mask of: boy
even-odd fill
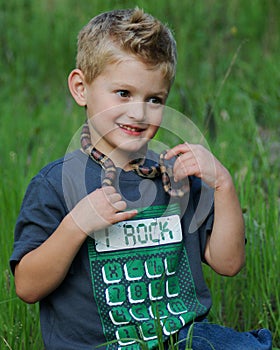
[[[91,349],[106,342],[108,349],[138,349],[144,344],[150,348],[159,347],[159,340],[167,345],[176,338],[183,349],[189,328],[194,321],[193,349],[258,349],[269,349],[271,341],[269,332],[242,333],[203,322],[211,306],[211,298],[202,275],[201,261],[205,261],[218,273],[231,276],[237,274],[244,264],[244,225],[240,207],[230,174],[207,149],[201,146],[185,143],[176,146],[160,156],[148,150],[148,142],[154,137],[161,123],[164,106],[175,75],[176,57],[176,44],[169,29],[151,16],[138,9],[113,11],[96,16],[79,32],[77,66],[69,75],[69,89],[75,101],[86,109],[87,119],[81,138],[82,150],[77,150],[44,168],[31,182],[27,190],[16,226],[14,251],[10,261],[15,277],[16,291],[19,297],[29,303],[40,302],[42,333],[46,349]],[[204,188],[211,188],[215,206],[206,212],[202,222],[196,222],[196,211]],[[175,181],[174,188],[169,185],[170,170]],[[181,188],[175,185],[185,180]]]

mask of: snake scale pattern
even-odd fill
[[[181,187],[176,189],[172,188],[170,179],[170,175],[172,175],[172,169],[167,167],[164,162],[166,151],[163,151],[159,157],[159,163],[148,167],[141,164],[144,159],[137,159],[131,162],[130,164],[135,172],[142,177],[151,179],[161,175],[164,190],[172,197],[183,197],[190,189],[190,179],[183,183]],[[104,172],[104,177],[102,181],[102,187],[109,186],[114,186],[114,181],[116,177],[116,168],[112,160],[108,157],[100,152],[92,145],[91,141],[91,137],[89,127],[87,122],[82,126],[81,136],[80,140],[82,149],[86,154],[103,168]]]

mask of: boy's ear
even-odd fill
[[[74,99],[78,105],[82,106],[86,106],[86,89],[84,76],[83,72],[79,69],[75,69],[69,74],[68,81],[68,86],[71,93]]]

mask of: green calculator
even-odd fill
[[[135,217],[131,220],[118,223],[94,234],[94,239],[89,238],[88,243],[94,297],[98,307],[104,334],[108,342],[115,339],[115,343],[108,345],[106,349],[130,350],[141,349],[140,343],[144,341],[150,350],[158,345],[158,339],[167,339],[185,325],[193,320],[199,315],[205,313],[206,309],[197,299],[193,280],[184,243],[180,219],[180,210],[178,205],[173,204],[168,206],[151,207],[144,209]]]

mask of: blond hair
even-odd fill
[[[91,83],[102,71],[107,64],[111,64],[121,60],[123,53],[134,55],[138,59],[149,66],[153,69],[161,69],[165,78],[172,82],[175,75],[177,54],[176,51],[176,44],[170,29],[152,16],[137,8],[134,9],[116,10],[103,13],[93,18],[80,32],[78,36],[78,49],[76,61],[76,67],[80,69],[84,74],[87,83]]]

